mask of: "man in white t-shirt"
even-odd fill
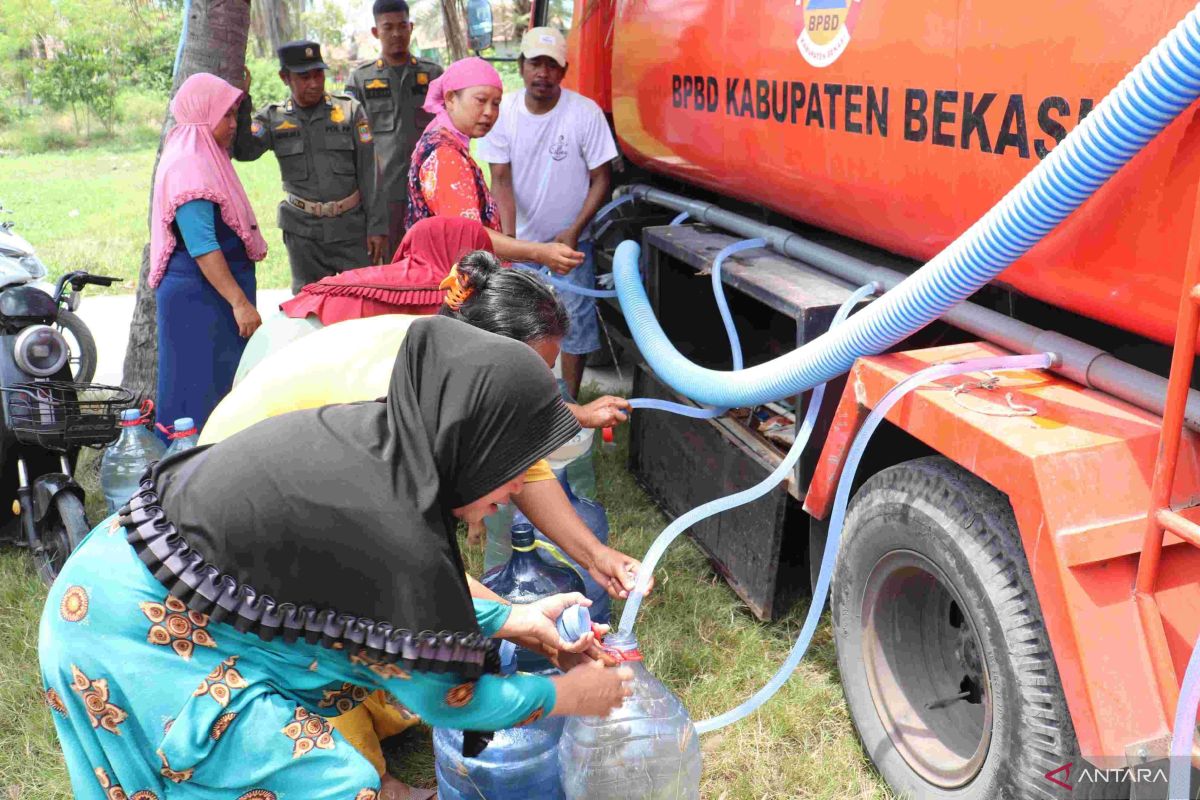
[[[567,275],[570,282],[593,289],[595,271],[590,244],[579,245],[579,236],[608,198],[611,184],[610,162],[619,154],[606,119],[598,105],[590,99],[560,87],[567,71],[566,40],[558,30],[541,26],[525,33],[518,63],[525,88],[503,98],[499,117],[491,132],[479,142],[478,156],[490,163],[493,193],[499,209],[504,232],[525,241],[560,242],[583,251],[588,258]],[[600,347],[595,299],[564,290],[559,294],[570,315],[570,329],[562,344],[562,377],[573,398],[579,394],[586,355]]]

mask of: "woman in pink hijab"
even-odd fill
[[[252,208],[227,152],[236,134],[236,111],[245,93],[216,76],[201,72],[183,82],[170,105],[176,124],[166,138],[155,178],[151,215],[150,285],[156,291],[158,351],[157,416],[163,424],[190,417],[199,429],[223,396],[229,392],[246,340],[262,322],[255,308],[256,290],[254,264],[265,257],[267,249]]]
[[[480,222],[488,232],[495,254],[505,260],[541,263],[563,273],[583,262],[583,254],[561,243],[534,243],[513,239],[502,234],[499,212],[481,171],[470,153],[470,139],[484,137],[497,121],[503,89],[500,76],[490,64],[477,56],[457,61],[429,86],[423,110],[436,115],[414,148],[410,169],[406,228],[410,229],[421,220],[437,216],[459,216]]]

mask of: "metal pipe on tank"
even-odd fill
[[[963,302],[947,311],[942,318],[956,327],[1017,353],[1055,352],[1061,360],[1051,369],[1069,379],[1119,398],[1137,407],[1161,416],[1165,407],[1168,383],[1165,378],[1125,362],[1098,348],[1056,332],[1044,330],[972,303]],[[641,184],[633,184],[619,190],[644,201],[689,214],[692,220],[730,231],[744,237],[764,239],[772,249],[822,270],[854,285],[877,282],[889,290],[908,277],[901,273],[806,239],[788,230],[756,221],[706,202],[696,200]],[[1200,391],[1189,390],[1184,421],[1189,428],[1200,432]]]

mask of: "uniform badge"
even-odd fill
[[[264,134],[264,128],[258,120],[254,120],[251,125],[250,131],[253,136],[261,138]]]
[[[386,80],[376,78],[365,85],[365,88],[369,90],[374,89],[387,89],[389,84]]]
[[[429,74],[426,72],[418,72],[416,77],[416,81],[418,85],[427,85],[429,82]]]
[[[365,119],[358,122],[356,127],[359,141],[364,144],[372,143],[373,139],[372,133],[368,122]]]
[[[345,119],[345,115],[342,109],[338,106],[334,106],[330,114],[330,120],[335,123],[342,123]]]
[[[311,58],[313,57],[313,48],[310,47],[306,48],[305,53],[306,57]]]
[[[280,124],[276,126],[274,130],[279,131],[284,131],[297,129],[299,126],[291,121],[284,119]]]

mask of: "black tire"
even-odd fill
[[[89,383],[93,380],[97,366],[97,348],[94,337],[82,319],[69,310],[59,309],[56,326],[67,338],[70,349],[70,365],[74,382],[79,383]]]
[[[899,797],[966,800],[1021,800],[1070,796],[1044,776],[1076,758],[1076,739],[1010,503],[999,491],[940,456],[909,461],[877,473],[860,488],[849,509],[833,581],[831,603],[838,662],[848,705],[862,746]]]
[[[90,529],[83,503],[76,495],[63,491],[54,500],[54,507],[47,513],[37,531],[40,541],[34,549],[34,557],[38,572],[47,586],[52,585],[70,554],[82,541]]]

